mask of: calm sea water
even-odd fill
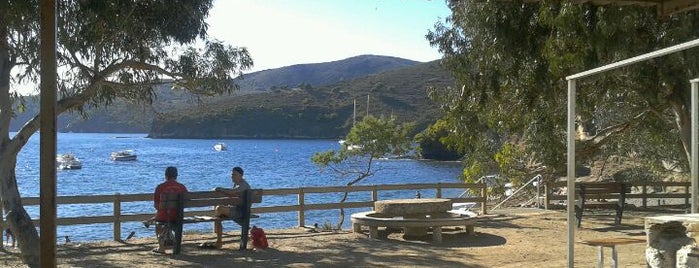
[[[179,181],[183,183],[192,191],[209,190],[217,186],[231,187],[230,169],[235,166],[243,167],[246,179],[255,188],[289,188],[344,185],[350,180],[337,177],[333,172],[319,170],[310,160],[313,153],[340,148],[336,140],[210,140],[188,139],[148,139],[145,134],[58,133],[58,153],[72,152],[84,163],[81,170],[57,170],[57,190],[59,196],[146,193],[152,193],[156,185],[164,180],[164,168],[171,165],[179,168]],[[375,166],[378,170],[374,176],[365,179],[361,185],[385,184],[459,182],[457,177],[461,170],[460,163],[410,160],[386,160],[376,162]],[[20,192],[23,197],[39,196],[39,135],[34,135],[19,155],[16,171]],[[112,224],[85,225],[59,226],[57,232],[58,237],[70,236],[73,241],[112,240]],[[93,205],[63,205],[58,207],[58,217],[112,215],[112,204]],[[270,213],[253,220],[252,224],[269,229],[296,227],[298,222],[296,213]],[[336,223],[339,215],[337,210],[311,211],[306,213],[306,224]],[[153,227],[146,229],[141,223],[122,223],[122,235],[126,236],[133,230],[137,237],[153,236]],[[115,162],[108,159],[111,151],[134,149],[139,160],[131,162]],[[123,204],[121,214],[134,214],[152,212],[152,202]],[[298,203],[295,196],[264,196],[263,205],[268,206]],[[341,195],[317,194],[306,196],[306,203],[338,202]],[[413,198],[415,191],[396,191],[380,194],[379,199],[398,198]],[[210,231],[211,224],[185,225],[185,230]],[[229,151],[218,152],[212,149],[216,142],[226,142]],[[26,207],[32,218],[38,218],[38,207]],[[237,225],[229,223],[223,227],[228,231],[238,229]],[[444,191],[444,196],[457,196],[461,191]],[[434,191],[423,191],[422,196],[434,196]],[[343,228],[350,228],[348,213]]]

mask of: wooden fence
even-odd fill
[[[343,208],[373,208],[374,202],[379,200],[379,191],[404,190],[414,190],[435,189],[435,198],[442,198],[442,189],[464,189],[477,194],[462,198],[450,198],[454,202],[471,202],[480,204],[482,214],[486,213],[487,192],[486,185],[482,183],[434,183],[430,184],[412,184],[384,185],[320,187],[264,189],[263,202],[252,208],[252,213],[259,214],[285,212],[298,212],[298,226],[305,226],[305,212],[313,210],[327,210]],[[112,204],[112,215],[97,215],[57,218],[56,225],[67,225],[113,223],[113,239],[118,242],[121,238],[121,223],[126,222],[141,222],[152,217],[154,213],[140,214],[122,214],[122,205],[131,202],[148,202],[149,209],[152,205],[153,193],[141,193],[137,194],[125,194],[82,196],[57,196],[56,201],[58,206],[66,205],[97,204]],[[371,192],[371,200],[325,203],[306,204],[306,194],[319,194],[342,193],[347,192]],[[296,195],[298,202],[294,204],[271,206],[264,206],[266,197],[277,195]],[[39,197],[26,197],[21,199],[24,206],[39,206]],[[202,215],[202,211],[186,211],[184,216]],[[5,230],[5,222],[0,216],[0,224],[1,230]],[[39,225],[39,219],[33,219],[35,226]],[[0,249],[3,244],[3,236],[0,236]],[[422,195],[423,198],[429,198],[429,196]],[[212,211],[206,211],[209,215]]]
[[[671,202],[672,204],[689,207],[690,203],[691,194],[690,190],[691,184],[690,182],[639,182],[635,183],[627,183],[626,185],[632,188],[632,193],[626,194],[625,198],[628,202],[633,199],[641,199],[640,201],[641,207],[645,209],[649,206],[648,201],[650,199],[683,199],[683,200]],[[557,190],[568,187],[567,186],[565,181],[558,182],[546,183],[544,193],[544,209],[550,209],[557,205],[550,203],[557,201],[565,201],[568,196],[564,193],[559,193]],[[603,195],[601,198],[605,198]],[[612,198],[611,196],[606,198]]]

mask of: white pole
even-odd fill
[[[353,127],[356,123],[356,99],[355,97],[353,104],[354,105],[353,108]]]
[[[567,241],[567,268],[574,268],[574,255],[575,223],[575,140],[575,127],[576,105],[576,80],[572,79],[568,81],[568,97],[567,148],[567,230],[568,234]]]
[[[699,208],[697,206],[699,195],[699,165],[698,161],[699,147],[699,137],[696,129],[699,127],[699,78],[697,79],[690,80],[691,86],[691,157],[690,161],[691,179],[691,185],[692,189],[691,194],[692,201],[691,208],[691,213],[699,213]]]
[[[368,93],[367,98],[367,105],[366,110],[367,108],[366,115],[367,116],[369,116],[369,100],[370,96]]]

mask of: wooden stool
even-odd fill
[[[614,237],[612,238],[607,238],[588,240],[581,241],[578,243],[594,246],[598,246],[599,251],[598,254],[598,267],[602,268],[604,264],[604,258],[603,247],[610,247],[612,250],[612,267],[617,268],[618,263],[617,259],[617,255],[616,246],[621,245],[641,243],[646,243],[646,238],[620,237]]]

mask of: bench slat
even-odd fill
[[[216,198],[214,199],[197,199],[185,200],[183,204],[185,208],[202,207],[213,206],[228,205],[226,206],[238,205],[242,205],[243,201],[239,198]]]
[[[586,208],[595,207],[599,208],[604,207],[611,207],[616,210],[615,223],[617,225],[621,224],[621,219],[623,214],[623,210],[625,206],[625,201],[626,193],[631,193],[631,188],[626,186],[626,184],[617,182],[609,182],[605,183],[581,183],[577,185],[575,191],[578,201],[575,206],[575,212],[578,226],[580,228],[584,209]],[[617,201],[602,201],[604,202],[590,201],[596,199],[612,199]]]

